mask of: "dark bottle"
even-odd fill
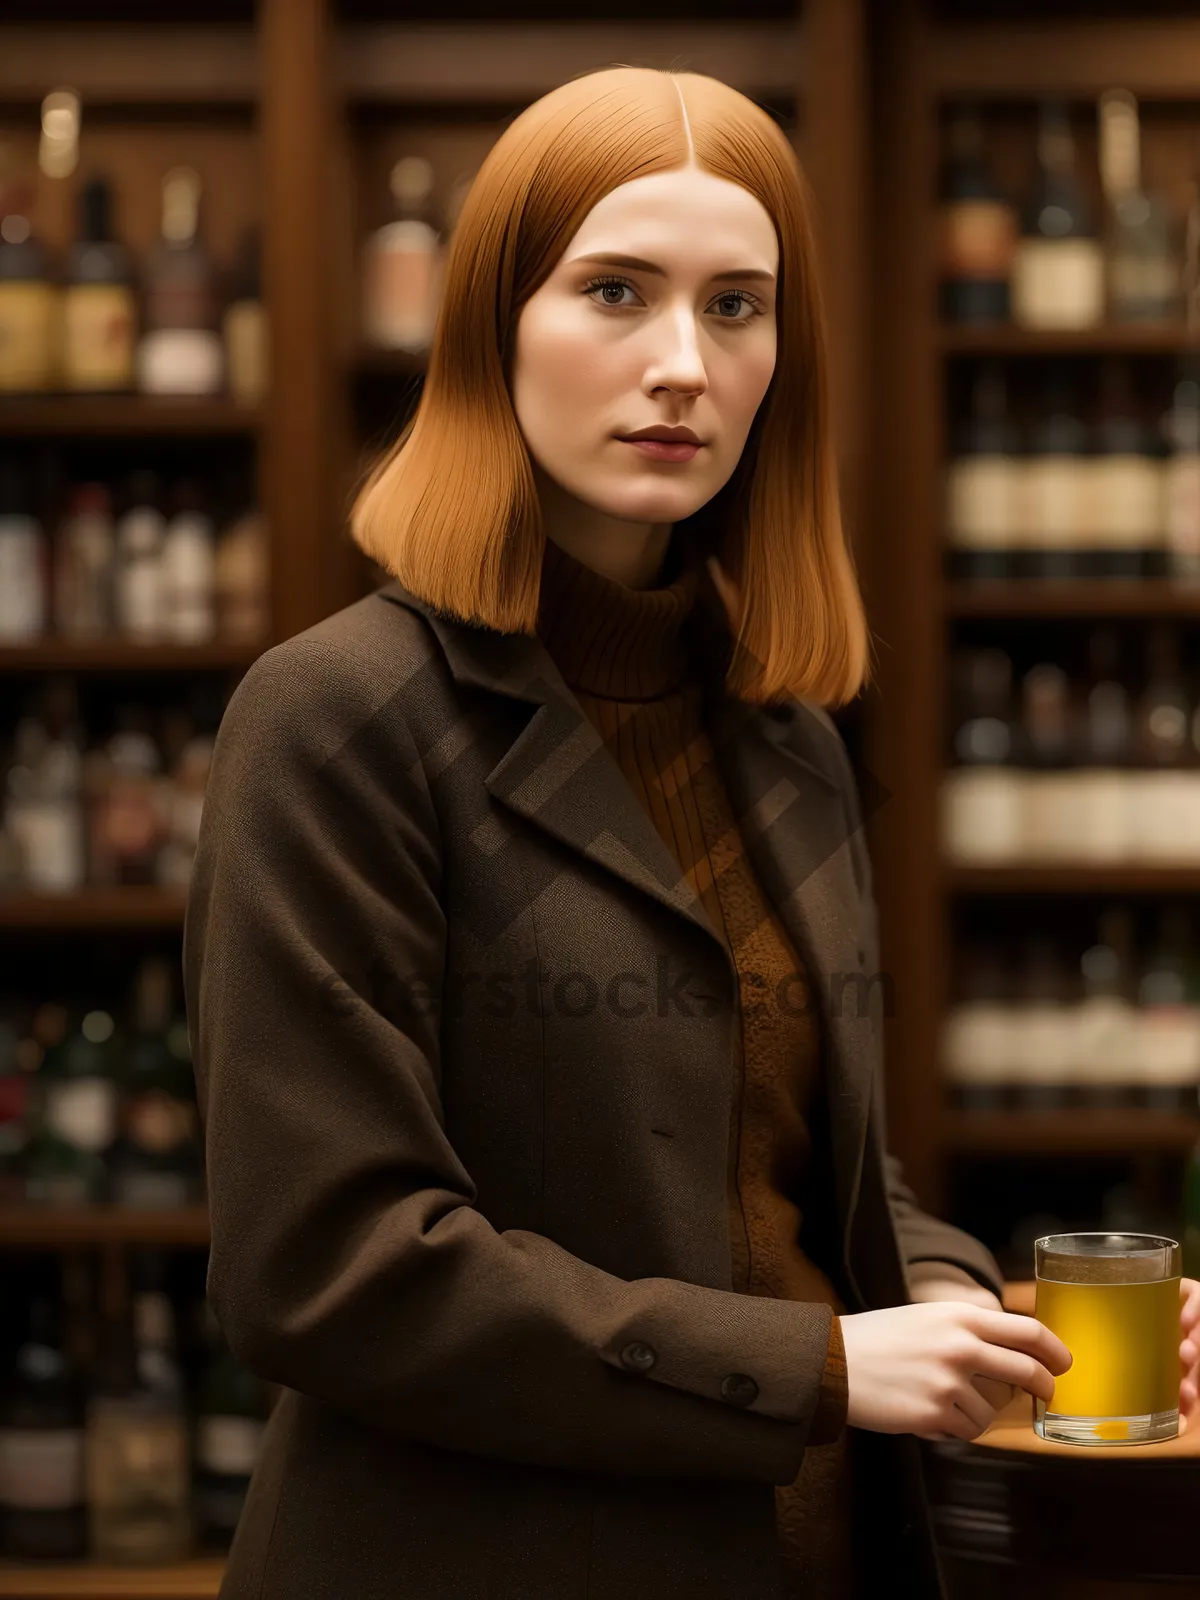
[[[34,190],[31,184],[24,182],[10,186],[0,197],[0,393],[40,392],[53,388],[58,381],[60,352],[61,289],[49,267],[46,251],[33,230]]]
[[[1100,1109],[1126,1105],[1130,1097],[1130,1087],[1136,1067],[1137,1016],[1134,1004],[1135,984],[1132,919],[1127,906],[1112,906],[1100,916],[1097,941],[1083,952],[1080,964],[1082,987],[1078,1024],[1077,1081],[1084,1105]]]
[[[125,1056],[125,1074],[120,1112],[121,1134],[111,1154],[113,1196],[117,1203],[147,1210],[164,1210],[196,1203],[202,1196],[195,1087],[185,1027],[175,1026],[172,973],[168,961],[148,957],[143,960],[137,972],[134,1025]]]
[[[65,1036],[46,1051],[35,1078],[35,1130],[26,1163],[26,1198],[33,1203],[79,1205],[102,1203],[110,1198],[107,1153],[115,1137],[120,1075],[119,1048],[115,1042],[113,1017],[103,1010],[89,1010]]]
[[[1143,969],[1138,992],[1138,1071],[1141,1103],[1151,1108],[1169,1111],[1189,1110],[1194,1106],[1200,1078],[1200,994],[1189,912],[1184,905],[1167,904],[1159,912],[1156,943]]]
[[[983,123],[974,108],[962,105],[952,114],[940,183],[941,243],[940,311],[943,319],[958,323],[1005,323],[1009,317],[1009,280],[1017,232],[1016,211],[994,180],[987,161]]]
[[[1023,465],[1018,431],[1010,415],[1005,370],[1000,362],[984,362],[974,372],[968,416],[955,433],[946,482],[946,523],[951,575],[968,580],[997,580],[1019,575],[1018,548],[1022,542],[1023,508],[1020,493]]]
[[[266,1385],[235,1358],[228,1346],[210,1303],[204,1300],[204,1326],[208,1352],[197,1395],[193,1496],[199,1541],[207,1551],[228,1551],[241,1515],[253,1470],[260,1454],[264,1429],[270,1409]]]
[[[1024,939],[1017,978],[1013,1016],[1016,1103],[1019,1109],[1037,1110],[1063,1107],[1071,1102],[1075,1078],[1078,1046],[1077,1009],[1072,1003],[1072,983],[1055,941],[1041,932]]]
[[[0,1398],[0,1548],[6,1556],[22,1559],[73,1559],[85,1554],[88,1540],[84,1476],[84,1392],[82,1380],[65,1352],[61,1298],[39,1291],[30,1301],[27,1330]]]
[[[22,1068],[21,1042],[16,1025],[7,1017],[0,1014],[0,1205],[17,1203],[24,1199],[24,1158],[29,1134],[28,1117],[30,1075]]]
[[[1089,480],[1087,530],[1092,549],[1081,556],[1083,574],[1104,578],[1137,578],[1162,576],[1165,569],[1164,495],[1165,443],[1160,433],[1143,415],[1135,397],[1129,361],[1109,357],[1101,365],[1098,413],[1093,429],[1093,453],[1088,466]]]
[[[161,236],[152,254],[145,279],[144,330],[138,350],[138,386],[143,392],[159,394],[212,394],[221,391],[225,380],[224,346],[220,334],[215,272],[201,236],[200,222],[201,178],[189,167],[175,167],[164,176]]]
[[[1022,219],[1022,230],[1014,258],[1012,286],[1012,315],[1017,324],[1036,329],[1076,329],[1096,326],[1103,320],[1105,303],[1104,253],[1077,180],[1075,145],[1067,108],[1059,102],[1046,102],[1040,107],[1038,137],[1038,178]]]
[[[1067,363],[1058,360],[1048,366],[1039,409],[1029,433],[1028,454],[1024,470],[1025,551],[1022,576],[1038,579],[1063,579],[1087,575],[1086,545],[1091,536],[1089,484],[1091,435],[1080,410],[1076,385]]]
[[[1078,728],[1072,712],[1071,682],[1056,663],[1042,662],[1030,669],[1022,678],[1022,724],[1018,744],[1019,758],[1025,767],[1022,843],[1026,855],[1036,860],[1053,861],[1075,854],[1078,786]]]
[[[126,390],[133,387],[136,313],[131,262],[125,247],[111,236],[109,184],[102,178],[92,178],[82,189],[80,237],[69,254],[63,300],[63,382],[68,390],[101,392]]]
[[[1080,758],[1081,768],[1077,780],[1077,837],[1080,857],[1093,861],[1122,861],[1128,856],[1131,843],[1129,775],[1132,764],[1132,710],[1129,692],[1122,678],[1120,640],[1116,629],[1106,627],[1093,630],[1088,639],[1089,680],[1081,716]]]

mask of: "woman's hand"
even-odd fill
[[[987,1309],[1004,1311],[1003,1303],[994,1293],[978,1283],[967,1283],[958,1278],[931,1278],[914,1282],[910,1295],[912,1302],[958,1301],[979,1305]],[[975,1374],[971,1380],[975,1388],[997,1413],[1010,1403],[1016,1390],[1016,1385]]]
[[[923,1439],[974,1439],[994,1421],[997,1410],[980,1388],[981,1381],[998,1385],[1001,1393],[1013,1385],[1050,1402],[1056,1378],[1072,1366],[1071,1353],[1058,1337],[1033,1317],[989,1309],[960,1299],[906,1305],[839,1317],[846,1354],[849,1397],[848,1425],[885,1433],[910,1432]]]
[[[1182,1369],[1179,1403],[1181,1433],[1187,1431],[1190,1419],[1200,1421],[1200,1417],[1193,1419],[1192,1414],[1196,1407],[1200,1385],[1200,1280],[1184,1277],[1181,1281],[1181,1335],[1180,1354]]]

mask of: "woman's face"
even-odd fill
[[[774,370],[776,347],[775,293],[779,246],[770,216],[758,200],[739,186],[693,166],[630,181],[606,195],[590,212],[544,283],[523,307],[517,325],[512,380],[514,409],[532,458],[557,485],[584,504],[622,520],[667,524],[691,515],[730,479]],[[691,429],[700,446],[676,460],[626,441],[625,436],[653,427]]]

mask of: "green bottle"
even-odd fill
[[[48,1048],[34,1078],[35,1130],[28,1153],[25,1171],[25,1197],[32,1203],[87,1205],[110,1200],[107,1153],[115,1138],[120,1076],[120,1052],[113,1018],[107,1011],[91,1009],[55,1043]]]

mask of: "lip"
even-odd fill
[[[652,458],[672,462],[684,462],[692,459],[703,446],[686,441],[672,441],[657,439],[628,439],[620,441],[630,444]]]
[[[685,426],[653,425],[620,437],[627,442],[638,442],[655,440],[672,443],[688,443],[699,446],[702,442],[692,430]]]

